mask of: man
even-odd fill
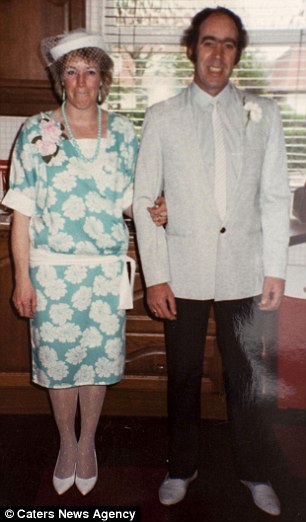
[[[169,471],[159,490],[160,501],[167,506],[184,499],[189,483],[196,478],[199,452],[200,414],[200,391],[204,345],[210,308],[214,306],[218,343],[222,358],[234,455],[238,477],[250,489],[255,503],[259,508],[272,515],[280,514],[280,503],[270,483],[264,450],[264,427],[261,404],[261,371],[262,331],[265,314],[278,308],[283,292],[288,241],[289,197],[284,140],[279,112],[274,102],[239,91],[228,80],[247,43],[247,34],[239,17],[226,8],[205,9],[196,15],[183,38],[188,57],[194,64],[194,82],[176,97],[151,107],[146,114],[136,174],[134,213],[138,241],[147,290],[148,305],[155,316],[164,319],[168,375],[168,408],[170,432]],[[154,227],[147,209],[163,190],[165,195],[168,211],[167,229]]]

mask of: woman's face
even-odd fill
[[[66,93],[66,99],[68,103],[81,110],[86,109],[96,104],[99,91],[102,81],[97,62],[88,60],[76,55],[68,58],[65,64],[63,72],[62,79]]]

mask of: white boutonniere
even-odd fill
[[[248,125],[249,121],[252,121],[257,123],[261,121],[262,117],[262,109],[257,103],[249,101],[247,102],[246,103],[244,99],[243,107],[244,109],[247,113],[247,120],[246,125]]]

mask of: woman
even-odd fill
[[[64,494],[74,483],[84,496],[93,488],[97,480],[97,464],[95,448],[95,434],[107,386],[121,380],[124,367],[125,309],[132,306],[127,262],[134,262],[126,256],[128,244],[128,234],[122,212],[128,212],[132,201],[133,175],[137,150],[137,140],[132,124],[122,116],[102,110],[99,104],[105,100],[111,83],[113,63],[107,52],[102,36],[79,30],[68,35],[44,39],[42,46],[43,54],[55,83],[55,87],[63,102],[60,108],[37,115],[27,120],[18,138],[13,155],[10,189],[5,198],[5,204],[14,210],[12,240],[16,279],[13,301],[20,315],[31,319],[32,377],[35,383],[48,389],[60,437],[60,448],[53,476],[53,485],[58,494]],[[78,400],[80,405],[81,423],[80,437],[77,442],[75,430],[75,419]],[[159,225],[165,220],[160,215]]]

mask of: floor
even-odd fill
[[[83,498],[74,487],[62,496],[58,496],[53,489],[51,480],[58,449],[58,436],[52,417],[47,415],[25,416],[2,415],[0,419],[0,506],[14,507],[19,506],[141,506],[141,522],[263,522],[272,518],[259,510],[253,505],[248,491],[237,479],[233,470],[228,422],[202,420],[202,458],[199,464],[199,478],[191,485],[184,501],[173,507],[164,507],[158,502],[157,491],[166,471],[167,445],[167,423],[165,418],[121,417],[101,417],[96,440],[99,465],[99,480],[93,491]],[[283,511],[278,520],[284,522],[306,522],[306,411],[300,411],[280,414],[274,426],[276,438],[282,456],[276,464],[273,473],[273,483],[282,503]]]

